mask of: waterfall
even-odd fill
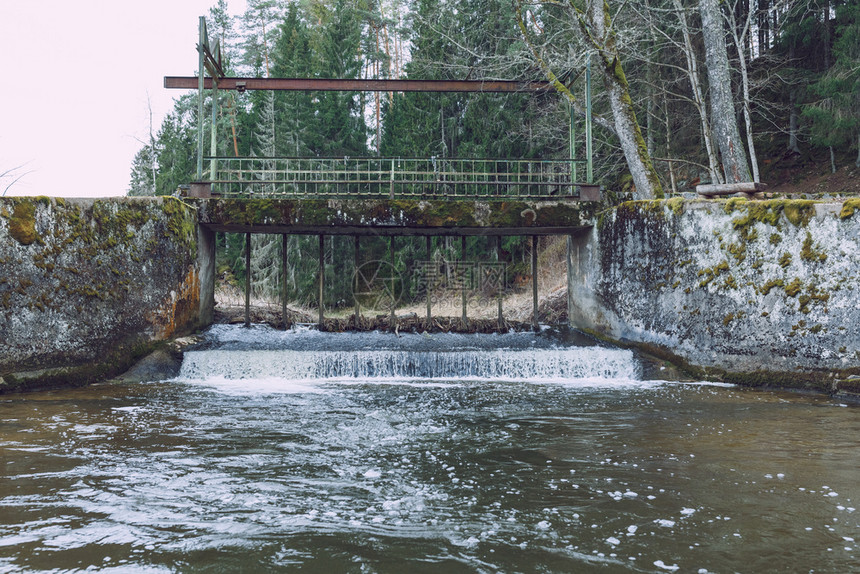
[[[215,377],[231,380],[272,378],[300,381],[344,379],[363,380],[373,379],[460,380],[564,380],[603,379],[638,380],[639,367],[631,351],[599,346],[565,346],[545,341],[532,334],[510,336],[490,336],[434,335],[429,342],[418,335],[398,338],[383,334],[309,334],[293,336],[276,335],[274,331],[271,338],[257,337],[250,343],[235,345],[237,339],[221,336],[221,347],[186,352],[179,379],[191,381]]]

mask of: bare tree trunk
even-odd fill
[[[831,49],[830,32],[831,28],[830,9],[830,1],[824,3],[823,14],[823,23],[824,37],[823,41],[824,55],[824,70],[829,70],[831,63]]]
[[[588,0],[585,18],[587,22],[580,18],[580,25],[585,36],[596,50],[600,60],[600,68],[612,111],[617,135],[636,189],[634,196],[637,199],[663,198],[663,190],[657,174],[652,164],[646,144],[637,121],[626,77],[621,64],[615,41],[615,33],[611,26],[611,16],[608,3],[604,0]]]
[[[790,113],[789,138],[789,143],[788,148],[790,152],[797,154],[801,154],[798,143],[798,115],[796,101],[797,97],[795,88],[790,91],[790,104],[791,108]]]
[[[656,107],[654,102],[655,98],[653,83],[649,83],[647,103],[646,104],[646,112],[647,150],[649,155],[653,155],[655,151],[655,138],[656,124],[654,118]],[[649,65],[649,68],[653,68],[649,72],[650,79],[654,80],[653,67]]]
[[[798,121],[797,98],[797,89],[792,87],[789,93],[790,105],[789,136],[789,140],[788,151],[799,155],[801,153],[798,144]],[[789,39],[789,62],[794,62],[795,56],[795,43],[793,39]]]
[[[667,160],[668,158],[668,167],[670,178],[671,194],[677,194],[677,189],[673,163],[671,160],[670,137],[670,126],[668,104],[668,99],[664,91],[664,115],[666,139],[666,147],[665,151]]]
[[[763,55],[769,50],[770,42],[770,25],[769,10],[770,0],[757,0],[757,7],[758,36],[759,42],[759,55]]]
[[[739,68],[741,73],[743,99],[742,103],[743,115],[745,124],[750,163],[754,182],[760,181],[757,159],[753,137],[753,130],[750,107],[750,86],[746,54],[744,49],[751,27],[752,14],[748,11],[746,19],[743,23],[736,22],[735,16],[736,12],[729,10],[727,14],[729,26],[732,32],[732,37],[737,51]],[[738,32],[739,23],[742,31]]]
[[[149,134],[150,156],[150,166],[152,182],[151,183],[151,195],[156,195],[157,167],[157,160],[156,147],[157,143],[154,130],[153,119],[153,113],[151,103],[151,99],[147,92],[147,103],[149,118]]]
[[[860,168],[860,132],[858,132],[858,139],[857,137],[858,143],[858,154],[855,162],[855,166],[859,168]]]
[[[719,161],[715,149],[711,127],[709,121],[698,68],[698,59],[694,50],[685,10],[679,0],[673,0],[675,11],[680,24],[684,42],[684,53],[687,65],[687,73],[691,86],[694,104],[699,113],[703,140],[705,145],[708,160],[710,176],[713,183],[724,183],[719,167]]]
[[[723,20],[720,11],[719,0],[700,0],[699,5],[702,22],[710,95],[711,118],[722,159],[726,183],[748,182],[751,178],[745,150],[740,135],[736,118],[731,90],[730,70],[725,39]]]
[[[833,146],[829,146],[830,155],[831,167],[831,171],[834,175],[837,171],[835,160],[835,154]]]

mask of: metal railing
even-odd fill
[[[205,159],[214,167],[215,176],[211,180],[213,194],[225,197],[264,197],[293,196],[323,198],[327,197],[450,198],[553,198],[578,196],[576,180],[578,163],[584,166],[585,161],[422,158],[378,158],[218,157]]]

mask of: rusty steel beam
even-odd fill
[[[536,92],[552,90],[552,84],[544,81],[529,82],[490,80],[401,80],[321,79],[299,78],[245,78],[225,77],[218,79],[218,89],[228,90],[340,91],[387,92]],[[199,79],[195,77],[165,76],[164,87],[170,89],[197,89]],[[212,88],[212,78],[205,78],[205,88]]]

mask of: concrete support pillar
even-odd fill
[[[201,225],[197,225],[198,247],[199,285],[199,298],[198,327],[205,328],[212,324],[214,320],[214,298],[216,278],[216,233]]]
[[[603,314],[600,310],[604,306],[598,299],[594,290],[594,286],[599,284],[600,270],[600,258],[596,241],[592,231],[588,230],[569,236],[568,241],[568,309],[569,325],[574,328],[587,329],[596,329],[599,325],[594,321]]]
[[[568,320],[568,325],[573,327],[573,299],[572,294],[573,290],[572,286],[573,268],[573,236],[568,235],[566,239],[566,250],[567,256],[566,260],[567,266],[567,298]]]

